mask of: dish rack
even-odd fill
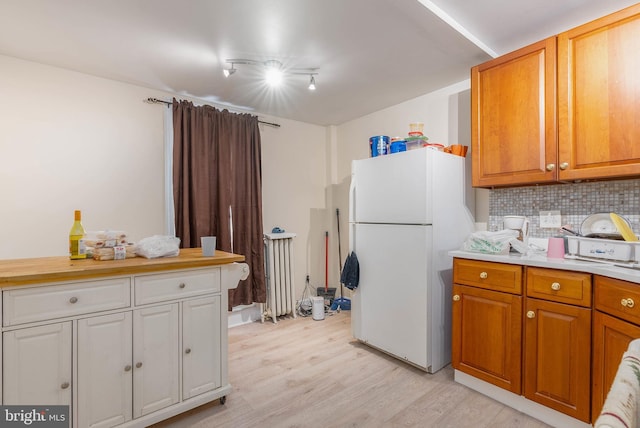
[[[567,253],[566,258],[583,259],[602,262],[608,262],[614,264],[623,265],[629,267],[640,267],[640,242],[634,242],[617,240],[569,236],[567,244]]]

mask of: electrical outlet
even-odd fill
[[[558,229],[562,227],[561,220],[561,215],[560,211],[540,211],[539,214],[540,218],[539,219],[540,228],[553,228]]]

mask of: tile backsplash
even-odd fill
[[[529,218],[531,226],[530,236],[543,238],[558,235],[558,230],[539,227],[539,211],[560,210],[563,225],[568,225],[578,232],[583,220],[590,214],[602,212],[615,212],[628,219],[635,233],[640,235],[640,179],[558,184],[499,189],[492,189],[489,194],[489,219],[488,230],[494,231],[502,229],[502,217],[506,215],[523,215]]]

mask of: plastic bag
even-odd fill
[[[137,247],[136,254],[146,258],[171,257],[179,256],[179,251],[180,239],[174,236],[155,235],[150,237],[144,238],[137,243]]]
[[[492,232],[488,231],[481,231],[473,232],[465,241],[462,248],[464,251],[468,251],[489,254],[508,254],[511,246],[512,241],[516,241],[521,242],[517,238],[519,235],[518,231],[506,229],[504,230]]]

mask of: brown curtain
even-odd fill
[[[246,114],[237,114],[207,106],[195,106],[190,102],[173,100],[173,125],[174,129],[173,162],[173,188],[175,211],[176,234],[181,240],[182,248],[199,247],[201,236],[217,236],[217,249],[244,255],[251,271],[247,280],[240,282],[237,289],[229,291],[229,309],[236,305],[267,302],[264,269],[264,251],[262,221],[261,180],[261,142],[257,117]]]

